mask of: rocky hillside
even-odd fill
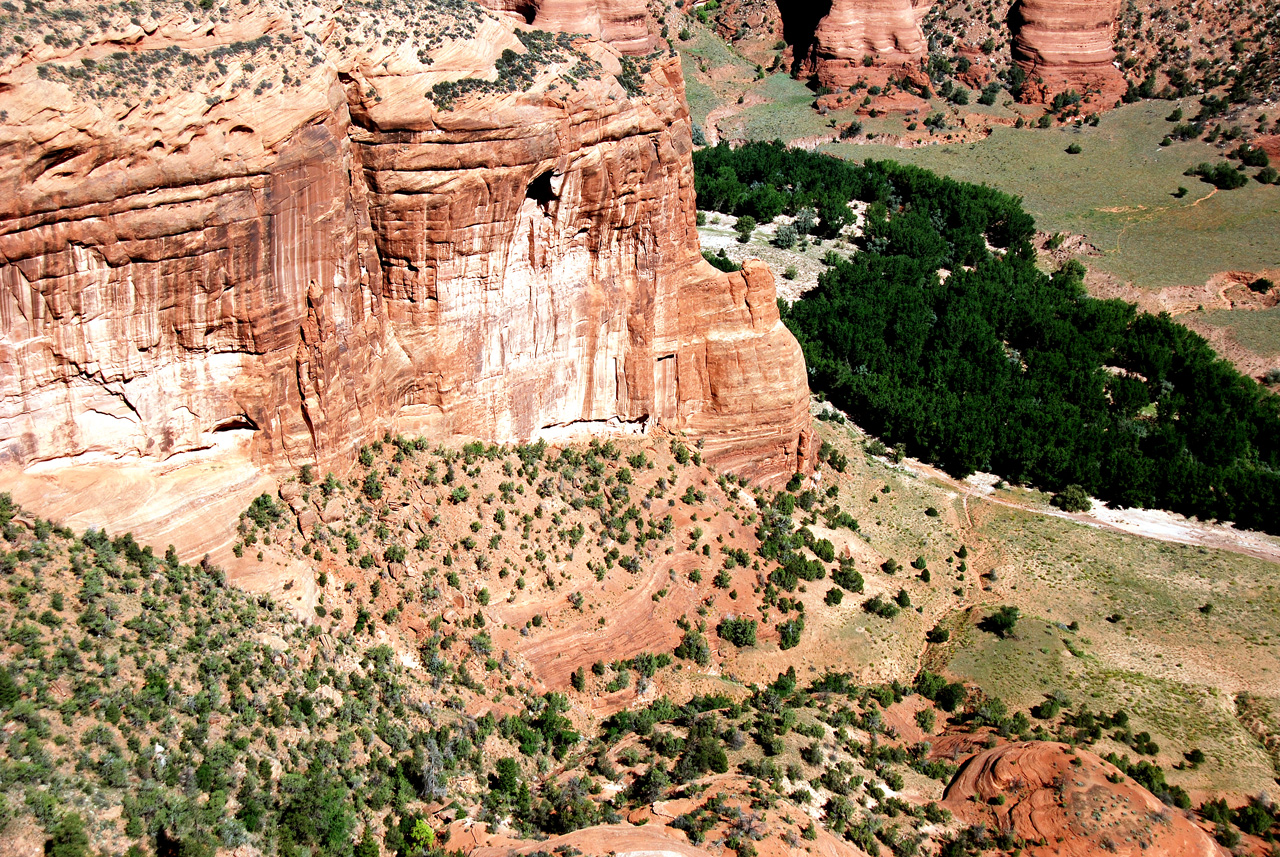
[[[1106,716],[1053,695],[1027,713],[980,689],[916,666],[924,633],[989,560],[948,544],[932,578],[922,558],[905,568],[890,516],[898,503],[915,508],[919,487],[884,488],[864,534],[846,509],[871,490],[833,432],[825,480],[798,479],[785,491],[752,490],[701,461],[698,448],[679,439],[606,441],[584,445],[440,446],[400,436],[368,445],[348,481],[303,469],[274,496],[263,494],[241,515],[238,553],[246,563],[305,562],[314,576],[314,595],[253,596],[227,585],[221,570],[94,529],[78,534],[0,499],[0,577],[10,609],[0,624],[1,854],[242,854],[429,857],[619,850],[753,856],[1011,852],[1051,835],[1073,846],[1101,842],[1093,825],[1071,821],[1077,811],[1102,807],[1113,834],[1213,855],[1213,841],[1182,813],[1190,799],[1149,758],[1158,751],[1122,710]],[[1052,739],[1086,745],[1114,739],[1147,758],[1082,756],[1082,769]],[[867,632],[900,640],[879,662],[855,657]],[[1053,791],[1062,770],[1082,780],[1080,788]],[[1177,836],[1137,829],[1153,818]],[[1015,637],[1016,613],[1000,633]],[[940,622],[928,640],[946,642]]]
[[[251,3],[151,4],[146,9],[62,2],[0,12],[7,40],[0,56],[0,390],[0,459],[19,464],[171,456],[245,441],[259,464],[348,461],[357,445],[392,427],[439,438],[460,434],[508,441],[586,429],[636,431],[660,424],[701,436],[709,460],[776,479],[806,465],[807,444],[803,364],[795,342],[778,321],[771,276],[761,267],[727,278],[700,260],[694,223],[690,131],[679,66],[623,5],[583,17],[541,10],[546,24],[594,31],[608,40],[538,31],[469,2],[293,4]]]

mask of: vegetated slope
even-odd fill
[[[394,438],[363,450],[360,467],[347,481],[308,472],[245,510],[241,551],[310,556],[324,597],[309,627],[267,601],[223,587],[218,570],[160,558],[128,537],[72,533],[0,502],[5,547],[0,570],[13,611],[0,629],[0,706],[9,739],[0,767],[12,837],[34,855],[49,841],[59,854],[81,856],[86,842],[115,852],[205,855],[244,843],[269,854],[441,856],[452,822],[467,815],[501,836],[558,834],[627,819],[681,830],[694,843],[720,844],[740,855],[781,855],[810,841],[827,854],[903,853],[965,843],[1012,849],[1017,837],[957,827],[936,803],[963,756],[1006,737],[1095,741],[1112,728],[1138,753],[1155,753],[1149,736],[1128,734],[1124,717],[1040,705],[1034,719],[980,690],[922,671],[913,682],[858,682],[846,645],[824,662],[813,638],[857,622],[909,629],[907,646],[920,645],[915,601],[932,605],[931,589],[953,586],[950,562],[911,575],[868,566],[869,545],[837,497],[867,486],[842,474],[852,464],[834,444],[823,449],[827,488],[796,478],[789,490],[740,495],[740,480],[718,479],[683,442],[649,438],[561,448],[470,445],[460,450]],[[589,649],[560,646],[578,665],[572,672],[539,669],[531,653],[579,622],[596,628]],[[1117,761],[1169,801],[1188,803],[1157,765]],[[626,634],[643,603],[670,611],[640,618],[660,629],[638,650]],[[858,558],[835,559],[831,539],[855,547]],[[798,654],[813,668],[806,676],[784,666]],[[473,828],[466,841],[484,843],[487,832]],[[878,492],[885,514],[897,498]]]
[[[718,147],[697,153],[699,205],[727,212],[759,210],[766,195],[791,211],[820,195],[833,216],[840,197],[869,203],[862,250],[847,260],[833,254],[818,287],[786,310],[785,319],[805,348],[812,386],[855,415],[868,429],[959,476],[983,469],[1056,491],[1074,483],[1117,505],[1161,507],[1275,532],[1280,515],[1280,403],[1215,355],[1202,338],[1162,316],[1150,316],[1120,302],[1092,300],[1082,290],[1083,267],[1073,261],[1051,276],[1038,270],[1030,242],[1034,225],[1014,197],[890,162],[856,165],[775,145],[757,144],[734,150]]]

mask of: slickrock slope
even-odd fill
[[[1032,857],[1059,855],[1067,857],[1107,853],[1123,855],[1159,854],[1171,857],[1217,857],[1223,853],[1209,835],[1175,809],[1166,806],[1146,790],[1094,754],[1053,742],[1020,742],[984,751],[968,760],[946,790],[944,803],[963,820],[1013,832],[1027,842],[1025,852]],[[1003,795],[1003,804],[992,802]]]
[[[1010,12],[1014,59],[1027,75],[1028,83],[1024,90],[1023,100],[1049,101],[1057,93],[1073,89],[1082,94],[1098,93],[1095,103],[1102,107],[1112,107],[1126,87],[1123,75],[1113,64],[1116,23],[1120,8],[1120,0],[1021,0]]]
[[[849,87],[859,79],[869,77],[863,63],[864,57],[871,56],[875,65],[882,67],[912,64],[926,54],[927,46],[920,23],[931,4],[925,0],[835,0],[827,13],[818,23],[800,68],[803,74],[816,76],[820,84],[835,88]]]
[[[799,347],[778,320],[772,278],[762,265],[727,278],[701,261],[696,237],[688,117],[677,59],[623,59],[599,41],[523,31],[508,19],[463,2],[437,3],[286,7],[232,4],[207,12],[159,3],[142,24],[111,7],[85,7],[82,21],[5,20],[25,38],[0,52],[0,460],[15,464],[139,456],[161,459],[218,445],[222,432],[247,433],[253,458],[261,464],[343,461],[357,444],[387,430],[512,440],[595,427],[684,430],[704,441],[708,460],[772,478],[803,466],[808,444],[805,373]]]

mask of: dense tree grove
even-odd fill
[[[1207,519],[1232,520],[1251,528],[1280,532],[1280,407],[1276,398],[1215,355],[1204,339],[1167,317],[1145,314],[1122,302],[1091,299],[1082,287],[1084,268],[1073,261],[1051,276],[1038,269],[1032,244],[1033,222],[1015,197],[891,162],[869,162],[861,166],[775,144],[709,148],[695,153],[699,206],[768,220],[782,212],[860,200],[868,205],[860,250],[847,260],[832,252],[818,286],[784,311],[784,319],[804,347],[812,387],[855,415],[864,428],[959,477],[980,469],[1055,491],[1072,484],[1117,505],[1165,508]]]

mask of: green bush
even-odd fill
[[[717,635],[739,648],[756,645],[757,627],[757,621],[743,617],[741,618],[725,618],[717,625]]]
[[[1068,512],[1085,512],[1091,509],[1092,503],[1086,491],[1078,483],[1067,486],[1052,497],[1051,504],[1058,508]]]

